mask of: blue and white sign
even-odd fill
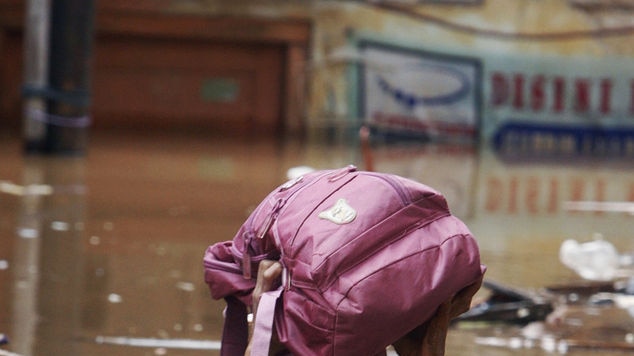
[[[489,142],[508,153],[566,156],[580,154],[634,156],[634,79],[631,62],[625,58],[606,58],[523,55],[487,53],[459,50],[451,52],[432,51],[361,38],[356,42],[362,59],[357,72],[355,89],[358,115],[371,127],[381,133],[395,134],[401,137],[411,136],[439,141],[463,141],[467,139]]]
[[[387,45],[383,43],[363,40],[358,45],[364,62],[359,66],[358,91],[359,113],[367,125],[383,133],[426,138],[434,140],[475,140],[478,136],[478,127],[480,123],[481,81],[481,66],[479,60],[474,58],[443,54]]]
[[[630,76],[633,67],[629,61],[612,58],[546,57],[516,59],[493,57],[486,59],[484,117],[482,132],[483,139],[491,142],[498,147],[517,152],[528,151],[561,155],[592,154],[623,155],[634,156],[634,79]]]

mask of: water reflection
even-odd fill
[[[287,169],[304,164],[315,168],[334,168],[352,163],[364,168],[368,161],[356,142],[330,141],[315,136],[303,141],[271,141],[266,139],[209,137],[202,135],[113,133],[93,135],[87,157],[80,159],[22,158],[17,139],[3,140],[0,146],[3,163],[0,170],[0,230],[0,268],[0,282],[4,287],[0,294],[0,334],[7,334],[10,343],[1,347],[21,355],[78,355],[215,354],[221,331],[223,303],[211,301],[202,276],[202,254],[209,244],[231,238],[253,207],[273,188],[285,180]],[[558,250],[565,239],[588,240],[597,231],[624,253],[634,250],[630,235],[634,219],[629,212],[569,209],[574,202],[634,202],[634,168],[622,161],[594,160],[563,161],[506,159],[489,150],[462,146],[398,145],[375,144],[369,148],[374,169],[414,178],[444,192],[454,213],[465,221],[479,240],[489,280],[537,293],[547,286],[580,282],[582,278],[559,262]],[[535,342],[530,349],[520,327],[505,325],[459,327],[450,333],[447,355],[541,355],[559,351],[544,349]],[[618,321],[632,330],[631,317],[618,311],[594,308],[577,310],[565,323],[579,323],[578,331],[588,324],[614,331],[614,325],[600,322]],[[571,347],[567,354],[584,354]],[[502,342],[510,344],[503,347],[490,344]],[[595,354],[612,355],[603,349]]]
[[[81,329],[82,281],[81,274],[84,258],[80,247],[84,229],[85,207],[84,164],[83,159],[26,157],[23,168],[23,189],[15,192],[20,198],[20,209],[17,217],[13,271],[14,276],[12,348],[19,353],[27,355],[48,353],[73,355],[77,353],[75,345],[67,341],[73,339],[73,331]]]

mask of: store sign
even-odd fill
[[[359,115],[366,123],[381,132],[395,133],[402,136],[423,137],[438,141],[449,140],[479,139],[493,144],[511,155],[527,153],[560,155],[597,154],[634,156],[634,78],[630,62],[624,59],[610,58],[548,57],[540,56],[484,54],[472,52],[464,55],[430,51],[386,44],[382,42],[362,39],[357,44],[363,60],[357,68],[356,94]]]

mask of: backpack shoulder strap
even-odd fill
[[[255,320],[255,325],[251,345],[251,356],[268,356],[270,348],[271,341],[273,334],[273,328],[276,305],[284,289],[282,286],[276,290],[264,293],[261,298],[258,307]],[[374,356],[385,356],[387,355],[386,351],[382,351]]]
[[[269,352],[271,340],[273,333],[273,327],[276,305],[279,298],[283,290],[283,286],[275,290],[264,293],[261,297],[256,314],[255,323],[251,344],[251,356],[267,356]]]

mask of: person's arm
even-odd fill
[[[482,276],[478,281],[466,287],[455,295],[453,298],[440,305],[432,318],[428,321],[403,337],[393,344],[393,345],[399,356],[445,356],[445,342],[451,320],[469,310],[472,298],[480,288],[482,283]]]

